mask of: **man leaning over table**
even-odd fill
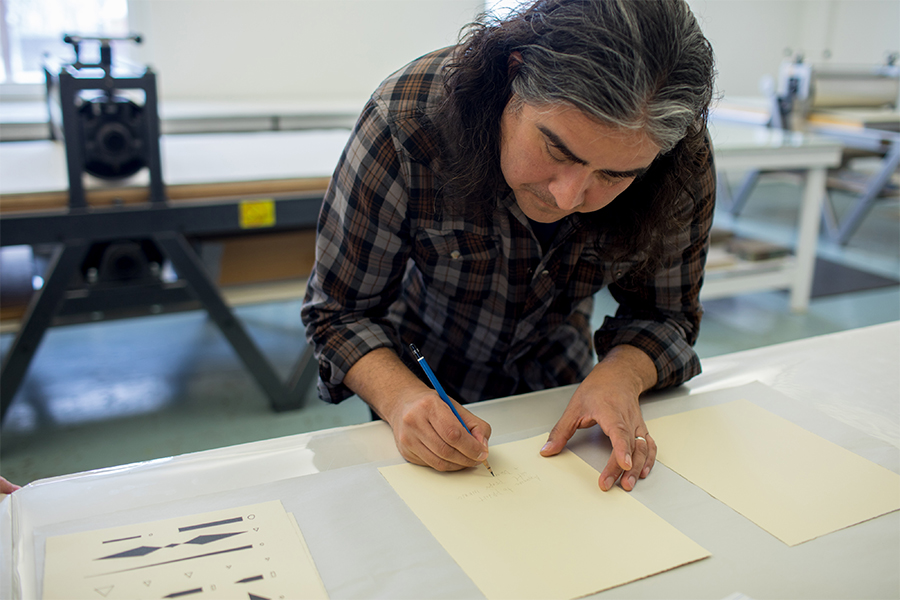
[[[419,372],[407,349],[414,342],[454,401],[468,403],[580,382],[542,451],[545,457],[559,453],[577,429],[599,425],[614,447],[598,483],[606,491],[617,482],[628,491],[652,469],[658,449],[642,418],[639,397],[644,391],[678,385],[701,371],[694,349],[702,312],[699,300],[714,204],[715,177],[706,124],[714,77],[712,50],[683,0],[547,0],[534,3],[499,22],[486,17],[471,25],[459,45],[421,56],[385,80],[366,104],[336,169],[319,215],[315,265],[301,313],[319,364],[320,397],[336,403],[355,393],[392,427],[398,449],[406,460],[447,472],[476,465],[487,457],[491,425],[458,405],[470,435]],[[595,293],[607,286],[620,307],[592,336],[589,328]]]

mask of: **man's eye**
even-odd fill
[[[604,183],[608,185],[615,185],[627,180],[630,181],[634,179],[634,177],[619,175],[612,174],[602,171],[598,171],[597,177]]]
[[[555,145],[548,142],[546,145],[546,149],[548,154],[554,161],[562,163],[569,161],[568,157],[563,153],[559,147]]]

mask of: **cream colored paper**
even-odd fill
[[[379,469],[385,478],[488,599],[575,598],[652,575],[709,556],[706,551],[618,487],[604,493],[598,488],[599,473],[569,450],[548,459],[538,454],[548,435],[491,447],[490,461],[496,477],[492,477],[483,466],[453,473],[443,473],[407,463]]]
[[[795,545],[895,510],[900,509],[900,476],[745,400],[694,410],[648,421],[647,425],[659,448],[658,460],[790,546]]]
[[[204,514],[48,538],[46,544],[43,599],[73,599],[212,598],[221,599],[258,597],[271,599],[284,598],[328,598],[298,527],[278,500],[239,508],[210,512]]]

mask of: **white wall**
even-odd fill
[[[688,0],[716,54],[719,75],[717,87],[724,96],[760,96],[759,81],[765,74],[777,78],[779,63],[787,56],[802,52],[808,62],[839,64],[882,64],[888,53],[900,51],[900,0]]]
[[[136,59],[154,66],[160,77],[160,94],[163,99],[273,100],[288,101],[361,103],[386,75],[419,55],[456,41],[459,30],[483,8],[482,0],[128,0],[134,30],[145,35],[146,43],[137,49]],[[785,53],[802,52],[813,62],[824,61],[823,52],[829,50],[831,63],[879,63],[889,51],[900,51],[900,0],[688,0],[716,52],[719,74],[718,89],[725,96],[757,96],[762,75],[776,76]]]
[[[456,42],[460,29],[483,8],[482,0],[129,0],[129,12],[133,30],[143,34],[146,42],[135,51],[133,58],[154,67],[158,74],[161,99],[189,99],[305,101],[317,102],[335,100],[362,103],[384,77],[421,54]]]

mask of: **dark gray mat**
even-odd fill
[[[900,280],[881,276],[863,271],[825,259],[817,258],[815,268],[811,294],[811,298],[817,298],[840,294],[876,289],[900,285]]]

